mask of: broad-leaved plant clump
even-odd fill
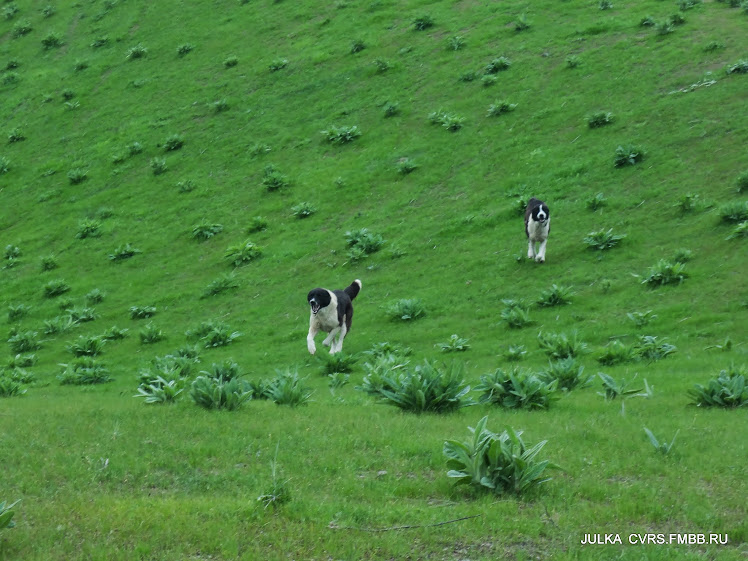
[[[485,416],[474,427],[468,427],[473,437],[466,441],[448,440],[444,442],[443,453],[447,459],[448,477],[455,479],[457,483],[488,491],[498,495],[526,495],[537,491],[540,486],[552,479],[545,472],[550,469],[561,468],[548,460],[539,460],[538,455],[546,444],[546,439],[530,447],[522,438],[523,432],[508,428],[499,434],[493,432],[485,428],[489,417]]]
[[[700,407],[718,407],[729,408],[748,407],[748,373],[745,367],[737,367],[733,365],[729,368],[721,371],[719,375],[709,380],[705,385],[697,384],[687,392],[693,403]]]
[[[533,372],[515,367],[508,371],[498,368],[492,373],[481,376],[480,382],[474,389],[482,394],[479,402],[492,404],[511,409],[547,409],[554,400],[559,399],[556,390],[559,383],[554,379],[548,379]]]
[[[90,385],[110,382],[112,379],[105,365],[90,357],[82,357],[70,364],[62,364],[63,371],[57,377],[61,385]]]
[[[238,378],[234,378],[226,380],[222,378],[215,378],[208,376],[201,375],[196,378],[191,385],[189,394],[193,401],[198,405],[207,409],[225,409],[231,411],[239,409],[243,404],[252,398],[252,393],[249,389],[247,383]]]

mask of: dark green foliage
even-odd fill
[[[224,60],[223,64],[225,68],[231,68],[237,66],[239,62],[239,58],[234,55],[231,55],[225,59]]]
[[[268,191],[276,191],[282,188],[288,187],[290,183],[287,177],[278,171],[274,165],[270,164],[264,167],[262,184],[265,186]]]
[[[102,353],[106,340],[101,337],[90,337],[80,336],[79,338],[67,346],[67,350],[76,357],[88,356],[92,357],[97,356]]]
[[[610,124],[613,122],[614,118],[612,113],[603,111],[599,111],[594,113],[587,117],[587,121],[589,128],[599,128]]]
[[[83,323],[93,321],[98,317],[93,308],[87,307],[73,307],[65,310],[68,315],[74,322],[79,323]]]
[[[549,366],[540,374],[541,378],[549,382],[556,382],[558,389],[566,391],[570,391],[576,388],[585,388],[590,384],[594,376],[592,375],[584,375],[584,366],[578,363],[574,357],[568,357],[567,358],[549,362]]]
[[[413,25],[414,30],[419,31],[423,31],[432,27],[435,25],[434,21],[432,17],[428,15],[424,15],[419,17],[414,20]]]
[[[542,307],[550,307],[570,304],[574,293],[573,289],[570,286],[558,285],[554,283],[550,288],[543,291],[537,301],[537,304]]]
[[[327,129],[320,132],[328,142],[339,145],[351,142],[362,135],[357,126],[341,126],[339,127],[334,125]]]
[[[627,235],[613,234],[612,228],[607,230],[594,231],[587,234],[583,241],[587,244],[588,248],[601,251],[609,249],[616,246],[620,241],[626,237]]]
[[[748,220],[748,201],[734,201],[732,202],[723,204],[718,210],[721,220],[725,222],[732,223],[743,222]]]
[[[148,49],[142,45],[139,44],[132,47],[127,51],[126,56],[126,60],[134,60],[141,59],[146,57],[148,53]]]
[[[722,370],[718,376],[709,380],[706,385],[697,384],[687,392],[693,403],[700,407],[712,407],[735,408],[748,406],[748,384],[746,384],[746,369],[733,366],[726,370]]]
[[[578,338],[578,334],[575,330],[570,337],[565,333],[546,333],[540,332],[538,335],[538,342],[541,349],[553,360],[557,360],[572,357],[579,357],[587,352],[587,344]]]
[[[209,284],[203,292],[200,298],[205,298],[223,293],[235,289],[239,288],[239,283],[236,279],[234,273],[232,272],[223,274]]]
[[[57,377],[61,385],[89,385],[110,382],[112,379],[109,374],[108,370],[104,365],[89,357],[84,357],[71,364],[62,364],[63,370]]]
[[[662,258],[658,263],[651,267],[648,275],[642,280],[642,284],[646,284],[652,287],[655,287],[670,284],[679,284],[689,276],[685,271],[685,264],[677,262],[670,262]]]
[[[2,372],[0,372],[0,397],[11,397],[23,395],[26,391],[21,383],[6,375]],[[11,526],[3,526],[2,523],[5,519],[3,517],[8,518],[7,514],[3,512],[2,508],[5,504],[0,502],[0,530],[4,527],[13,527]]]
[[[506,101],[498,101],[488,107],[487,116],[498,116],[503,115],[512,111],[516,108],[516,104],[512,104]]]
[[[48,50],[53,48],[57,48],[61,47],[63,43],[62,39],[59,35],[54,32],[50,32],[41,40],[44,49]]]
[[[269,64],[269,69],[271,72],[275,72],[280,70],[284,68],[288,65],[288,60],[286,59],[276,59]]]
[[[303,382],[299,377],[297,372],[286,371],[278,373],[275,378],[268,381],[265,389],[265,393],[269,399],[278,405],[287,405],[291,407],[295,407],[306,404],[311,397],[312,392]]]
[[[656,336],[645,335],[639,337],[638,341],[634,344],[632,350],[635,356],[644,360],[651,362],[663,359],[677,350],[674,345],[659,340]]]
[[[502,321],[506,323],[507,327],[514,329],[520,329],[532,323],[529,314],[529,309],[528,305],[521,301],[510,299],[503,299],[502,302],[505,306],[500,315]]]
[[[412,321],[424,317],[426,314],[426,309],[419,299],[400,299],[387,306],[386,313],[391,320],[396,321]]]
[[[636,164],[642,161],[645,155],[642,149],[633,145],[621,145],[616,148],[614,162],[615,167],[622,167]]]
[[[73,185],[79,184],[88,179],[88,171],[78,168],[76,168],[69,171],[67,175],[70,183]]]
[[[225,409],[231,411],[239,409],[244,403],[251,399],[252,394],[245,382],[236,378],[225,380],[221,378],[215,378],[208,376],[198,376],[193,382],[190,389],[190,396],[196,404],[207,409]]]
[[[197,328],[187,331],[185,334],[189,340],[198,342],[206,348],[214,348],[228,345],[242,335],[240,332],[232,331],[227,324],[221,322],[209,321],[200,324]]]
[[[152,306],[132,306],[129,310],[131,320],[132,319],[146,319],[152,317],[157,311],[156,307]]]
[[[43,292],[44,297],[49,298],[53,298],[63,294],[71,290],[71,288],[64,280],[60,279],[50,281],[44,285]]]
[[[14,305],[9,303],[8,308],[8,322],[12,322],[17,321],[21,319],[26,316],[30,312],[31,308],[30,306],[23,304]]]
[[[78,231],[76,234],[76,238],[81,239],[96,237],[100,237],[101,233],[100,229],[102,224],[97,220],[93,219],[85,219],[79,223],[78,227]]]
[[[673,438],[669,444],[665,441],[660,442],[655,436],[648,428],[644,427],[644,430],[650,442],[657,451],[663,455],[667,455],[672,449],[674,445],[677,435],[679,431],[676,432]]]
[[[138,334],[141,344],[154,344],[159,342],[165,339],[165,335],[162,330],[153,324],[149,323],[140,330]]]
[[[161,175],[166,172],[168,168],[167,163],[165,158],[154,157],[150,161],[150,165],[153,175]]]
[[[385,403],[390,404],[409,412],[420,413],[428,412],[441,413],[453,411],[474,404],[470,399],[464,399],[471,387],[465,384],[463,363],[456,361],[442,367],[438,367],[426,360],[421,364],[410,367],[406,364],[398,364],[396,357],[379,359],[373,363],[366,363],[364,366],[367,372],[359,389]]]
[[[532,493],[541,485],[552,479],[543,473],[548,469],[561,469],[547,460],[537,461],[537,456],[548,441],[543,440],[530,448],[521,438],[522,432],[508,428],[499,435],[486,429],[488,417],[483,417],[474,428],[468,427],[473,437],[466,442],[448,440],[444,442],[443,453],[447,459],[448,477],[455,478],[458,484],[466,484],[478,489],[489,490],[497,495],[523,495]]]
[[[223,231],[223,225],[212,223],[206,220],[204,220],[192,228],[192,237],[199,241],[205,241],[213,237]]]
[[[184,144],[184,140],[182,136],[178,134],[174,134],[169,136],[164,143],[164,149],[167,151],[174,151],[178,150],[182,148]]]
[[[327,375],[337,373],[351,373],[358,358],[356,355],[345,354],[342,351],[334,354],[322,353],[315,355],[318,359],[321,365],[320,373],[323,375]]]
[[[348,256],[352,261],[356,261],[364,257],[377,252],[382,248],[386,240],[379,234],[374,233],[366,228],[361,228],[345,232],[346,243],[349,248]]]
[[[604,396],[606,400],[610,401],[620,397],[624,398],[632,396],[642,391],[642,388],[634,389],[627,389],[628,383],[624,378],[620,382],[608,375],[600,372],[598,375],[602,381],[604,392],[598,392],[599,395]]]
[[[177,53],[180,57],[184,56],[194,50],[194,45],[193,45],[189,43],[185,43],[183,44],[178,46],[177,49]]]
[[[200,371],[200,374],[215,379],[229,380],[241,377],[243,375],[239,365],[231,359],[218,363],[213,363],[208,371]]]
[[[636,357],[633,349],[618,340],[614,340],[605,347],[602,354],[597,359],[599,363],[606,366],[610,366],[631,361],[635,359]]]
[[[510,69],[511,64],[510,60],[507,57],[501,56],[490,61],[483,69],[484,73],[489,75]]]
[[[411,173],[417,169],[418,165],[410,158],[405,157],[398,160],[396,168],[401,175],[407,175]]]
[[[249,240],[247,240],[241,244],[230,246],[225,251],[224,257],[229,263],[235,267],[243,266],[255,261],[261,257],[263,252],[262,248],[258,246]]]
[[[471,347],[468,343],[468,339],[463,338],[458,336],[457,334],[453,334],[447,342],[443,343],[439,343],[435,345],[437,347],[443,352],[449,353],[454,352],[462,352],[466,351]]]
[[[359,39],[355,40],[351,43],[350,52],[351,54],[355,54],[365,49],[366,47],[365,43],[362,40]]]
[[[480,381],[475,390],[482,393],[480,402],[494,404],[511,409],[547,409],[552,401],[558,398],[556,391],[558,383],[555,379],[549,379],[532,372],[517,368],[507,371],[500,368],[493,373],[481,376]]]
[[[109,260],[113,262],[117,262],[131,258],[136,255],[143,252],[128,243],[118,246],[113,253],[108,256]]]
[[[307,218],[318,212],[315,206],[308,202],[302,202],[292,207],[292,214],[297,218],[302,219]]]

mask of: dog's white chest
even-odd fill
[[[529,239],[532,241],[544,241],[548,236],[550,224],[550,217],[544,223],[529,219],[527,229]]]
[[[316,325],[319,329],[328,333],[339,326],[337,308],[337,299],[334,294],[331,294],[332,299],[329,305],[323,308],[321,308],[317,314],[311,316],[311,323]]]

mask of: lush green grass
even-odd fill
[[[746,170],[745,76],[724,69],[748,57],[745,13],[713,1],[680,13],[687,21],[665,36],[639,24],[647,15],[659,23],[679,11],[676,3],[636,1],[601,11],[597,3],[339,2],[323,5],[285,1],[148,2],[94,0],[74,3],[24,2],[0,26],[0,248],[19,247],[19,256],[0,261],[0,329],[36,332],[40,344],[25,395],[0,399],[0,501],[14,502],[16,528],[0,530],[0,557],[11,559],[498,559],[713,559],[740,559],[746,552],[746,410],[708,410],[691,407],[686,391],[732,364],[747,364],[748,309],[745,238],[726,240],[735,227],[719,214],[722,203],[746,201],[736,187]],[[513,367],[502,356],[512,344],[528,350],[519,366],[539,371],[548,365],[537,333],[576,333],[590,351],[579,359],[587,370],[654,387],[653,396],[604,401],[600,383],[570,392],[543,411],[507,411],[481,404],[446,415],[403,413],[360,392],[364,358],[354,365],[349,384],[333,391],[304,344],[309,313],[304,294],[316,285],[342,289],[356,277],[364,281],[345,353],[361,353],[382,340],[411,347],[411,362],[461,360],[473,388],[484,374]],[[139,372],[153,360],[188,344],[186,333],[212,321],[241,336],[226,346],[203,349],[193,375],[231,357],[252,381],[295,369],[314,390],[312,403],[295,409],[255,399],[236,411],[207,411],[192,403],[186,390],[174,406],[145,405],[136,395]],[[452,486],[441,449],[445,439],[462,440],[485,414],[493,431],[513,426],[529,444],[548,439],[543,455],[564,468],[533,497],[505,499]],[[57,377],[74,358],[67,348],[81,337],[100,336],[112,326],[128,329],[127,338],[107,341],[98,357],[114,381],[92,386],[61,385]],[[583,534],[682,533],[728,533],[728,546],[581,546]],[[529,262],[517,200],[537,196],[549,203],[554,223],[544,266]],[[632,346],[641,335],[654,335],[678,348],[664,360],[601,367],[596,359],[612,339]],[[691,251],[682,283],[651,288],[641,283],[661,258],[673,263],[682,249]],[[231,290],[213,290],[233,268],[225,252],[250,240],[262,251],[230,277]],[[94,319],[59,334],[44,334],[45,321],[93,307]],[[530,303],[528,325],[511,330],[500,316],[508,298]],[[386,241],[377,253],[352,252],[345,234],[365,229]],[[590,232],[611,230],[627,237],[606,252],[590,251],[583,240]],[[412,321],[391,321],[387,309],[398,300],[418,300],[426,313]],[[555,283],[574,293],[569,305],[550,307],[534,305]],[[444,356],[437,346],[456,334],[470,341],[466,352]],[[638,148],[645,156],[633,165],[614,166],[618,146]],[[662,441],[679,435],[668,455],[656,453],[643,430],[646,425]],[[441,111],[462,119],[459,131],[429,123],[429,114]],[[492,82],[481,80],[485,67],[500,56],[511,62]],[[289,500],[267,508],[256,498],[285,487]],[[589,128],[589,116],[608,111],[616,117],[604,127]],[[148,345],[140,335],[149,323],[167,338]],[[657,317],[639,328],[626,314],[650,311]],[[349,142],[329,141],[322,131],[351,131]],[[108,257],[128,244],[140,252],[115,262]],[[193,233],[199,224],[220,225],[202,242]],[[132,307],[155,307],[152,318],[131,319]],[[506,101],[514,110],[492,117],[488,107]],[[303,203],[317,210],[300,221],[294,208]],[[419,32],[413,23],[428,16],[435,25]],[[588,202],[600,192],[606,203],[593,211]],[[62,44],[45,49],[43,39],[57,36]],[[105,297],[98,303],[85,297],[97,288]],[[686,194],[699,194],[695,205],[681,205]],[[70,290],[54,296],[47,287],[67,285]],[[268,228],[250,229],[260,215]]]

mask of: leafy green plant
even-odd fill
[[[481,77],[481,83],[484,87],[488,87],[493,85],[497,83],[498,82],[498,78],[494,75],[490,74],[487,74]]]
[[[495,74],[499,72],[507,70],[510,68],[511,64],[510,60],[506,57],[502,56],[492,60],[483,68],[484,74]]]
[[[93,336],[89,337],[81,336],[79,338],[68,345],[66,349],[76,357],[87,356],[97,356],[102,353],[106,340],[101,337]]]
[[[397,171],[402,175],[407,175],[413,172],[418,168],[418,164],[415,163],[415,161],[408,157],[404,157],[399,159],[396,165]]]
[[[451,132],[455,132],[461,129],[464,123],[465,119],[457,115],[440,110],[438,110],[429,114],[428,119],[433,124],[438,124],[445,128]]]
[[[252,219],[246,233],[251,234],[267,230],[269,225],[268,220],[264,217],[260,216],[256,216],[252,218]]]
[[[594,231],[587,234],[583,240],[587,244],[588,248],[601,251],[609,249],[616,246],[620,241],[626,237],[626,235],[615,234],[614,235],[612,229]]]
[[[446,353],[453,352],[462,352],[466,351],[471,347],[468,343],[469,340],[458,336],[457,334],[453,334],[447,342],[441,343],[436,344],[435,347],[438,347],[441,351]]]
[[[575,55],[570,55],[565,59],[566,67],[570,69],[577,68],[581,63],[581,58]]]
[[[318,212],[315,206],[308,202],[302,202],[292,207],[292,213],[296,218],[301,219],[307,218]]]
[[[278,372],[276,376],[268,381],[265,392],[269,399],[278,405],[287,405],[291,407],[295,407],[306,404],[309,400],[313,392],[303,383],[303,379],[300,379],[298,373],[290,371]]]
[[[465,47],[466,43],[464,37],[459,35],[455,35],[449,37],[447,41],[447,49],[456,51]]]
[[[188,54],[193,51],[195,47],[191,44],[189,43],[185,43],[180,45],[177,47],[177,52],[178,56],[182,57]]]
[[[412,321],[424,317],[426,314],[426,310],[420,299],[400,299],[393,302],[386,307],[386,313],[392,321]]]
[[[268,67],[271,72],[275,72],[280,70],[284,68],[288,65],[288,59],[275,59],[270,63]]]
[[[465,484],[477,489],[489,490],[497,495],[525,495],[537,490],[539,486],[551,480],[544,472],[549,469],[561,468],[547,460],[537,461],[537,456],[546,444],[546,439],[532,446],[527,446],[521,437],[523,433],[510,428],[505,429],[501,434],[494,433],[485,428],[489,417],[485,416],[477,423],[475,428],[468,427],[473,436],[469,441],[446,440],[442,452],[447,459],[448,477],[456,479],[457,484]]]
[[[489,106],[487,112],[487,116],[494,117],[498,116],[503,115],[512,111],[516,108],[516,104],[513,104],[506,101],[497,101]]]
[[[531,28],[531,24],[528,22],[526,13],[522,13],[517,19],[514,23],[514,30],[517,32],[525,31]]]
[[[230,55],[224,59],[223,64],[225,68],[232,68],[238,65],[239,61],[238,57],[234,55]]]
[[[223,231],[223,225],[209,222],[205,219],[193,227],[192,232],[192,237],[199,241],[206,241],[210,239]]]
[[[633,389],[627,389],[628,383],[625,379],[618,381],[606,374],[599,372],[598,375],[602,381],[604,393],[598,392],[598,395],[604,396],[607,401],[611,401],[619,397],[623,398],[633,396],[641,392],[643,388]]]
[[[727,238],[727,240],[739,239],[748,238],[748,221],[744,221],[739,223],[735,226],[733,230]]]
[[[747,375],[745,369],[733,366],[728,369],[722,370],[718,376],[709,380],[706,385],[697,384],[687,392],[693,403],[700,407],[712,407],[735,408],[748,406],[748,384],[746,384]]]
[[[351,142],[361,136],[361,132],[357,126],[340,126],[340,127],[332,125],[328,129],[321,131],[321,133],[327,141],[333,144],[345,144]]]
[[[358,356],[341,352],[333,354],[325,353],[320,353],[316,355],[317,359],[321,365],[321,374],[326,375],[338,373],[352,373],[355,363],[359,361]]]
[[[69,315],[59,316],[50,320],[44,320],[44,335],[53,335],[66,332],[78,325],[78,322],[76,321]]]
[[[505,306],[500,315],[502,321],[511,329],[520,329],[532,323],[529,314],[529,307],[524,302],[511,299],[503,299],[502,302]]]
[[[629,362],[636,359],[637,356],[633,348],[626,345],[617,339],[605,346],[601,355],[597,357],[598,362],[603,365],[608,366]]]
[[[222,293],[239,288],[239,283],[236,278],[233,271],[232,272],[223,274],[214,280],[206,287],[201,296],[201,298],[206,298],[211,296],[215,296]]]
[[[551,382],[556,382],[558,389],[565,391],[570,391],[577,388],[584,388],[591,384],[594,375],[584,375],[584,366],[578,363],[574,357],[569,357],[549,362],[549,366],[539,375],[545,380]]]
[[[87,180],[88,178],[88,171],[80,168],[74,168],[67,173],[68,181],[73,185],[77,185]]]
[[[543,291],[537,301],[537,304],[542,307],[549,307],[570,304],[574,293],[573,289],[569,286],[554,284],[550,288]]]
[[[677,430],[673,438],[669,444],[665,441],[660,442],[655,436],[648,428],[644,427],[644,430],[650,442],[658,453],[665,455],[669,454],[673,447],[678,434],[680,430]]]
[[[608,10],[612,9],[613,5],[611,1],[609,0],[600,0],[598,4],[598,7],[600,11]]]
[[[480,381],[475,390],[482,393],[480,402],[494,404],[511,409],[547,409],[553,400],[558,399],[556,391],[558,383],[555,379],[547,379],[532,372],[514,367],[508,371],[499,368],[494,373],[481,376]]]
[[[71,290],[71,288],[64,280],[60,279],[55,279],[57,280],[52,280],[46,283],[43,288],[43,294],[45,298],[53,298],[61,295]]]
[[[730,223],[736,223],[743,222],[748,220],[748,200],[746,201],[735,201],[726,203],[719,207],[718,212],[722,221]]]
[[[13,143],[20,142],[26,140],[26,137],[19,128],[14,128],[9,132],[8,137],[8,142]]]
[[[355,39],[351,44],[349,51],[351,54],[355,54],[360,52],[366,48],[366,45],[364,41],[360,39]]]
[[[137,394],[132,397],[144,398],[145,404],[156,404],[175,403],[178,397],[184,390],[184,382],[176,379],[166,380],[158,375],[156,378],[146,383],[140,385],[137,389]]]
[[[436,24],[433,19],[430,15],[423,15],[417,18],[413,22],[413,26],[414,30],[419,31],[423,31],[432,27]]]
[[[98,316],[93,308],[87,307],[79,307],[74,307],[64,309],[68,315],[71,319],[77,323],[83,323],[93,321],[98,318]]]
[[[246,242],[228,247],[225,252],[224,257],[234,268],[246,265],[258,259],[262,256],[262,248],[249,240],[244,241]]]
[[[10,377],[5,375],[0,372],[0,397],[10,397],[19,396],[25,394],[26,390],[23,388],[22,383]],[[2,520],[2,510],[0,510],[0,523]],[[1,524],[0,529],[2,529]]]
[[[146,319],[152,317],[156,314],[157,310],[156,306],[133,306],[129,308],[130,319]]]
[[[651,362],[663,359],[677,350],[676,346],[658,340],[657,336],[643,335],[639,339],[633,346],[632,351],[636,357]]]
[[[522,360],[526,356],[527,352],[525,346],[520,344],[521,345],[510,345],[506,350],[503,355],[506,360],[511,362],[518,361]]]
[[[382,248],[386,241],[381,234],[371,232],[366,228],[360,228],[355,230],[347,231],[345,235],[346,242],[349,248],[353,249],[360,250],[363,255],[369,255],[377,252]]]
[[[16,304],[18,305],[8,304],[8,321],[11,322],[17,321],[21,319],[30,313],[31,307],[24,304]]]
[[[190,396],[196,404],[207,409],[225,409],[231,411],[239,409],[243,404],[252,398],[252,393],[245,382],[237,378],[226,380],[219,378],[215,378],[208,376],[198,376],[191,385],[190,392]]]
[[[741,194],[748,191],[748,169],[739,175],[736,180],[736,193]]]
[[[147,368],[141,370],[138,375],[139,386],[147,386],[152,384],[159,378],[169,382],[171,381],[184,382],[192,375],[196,362],[196,358],[174,354],[158,356],[153,359]]]
[[[150,160],[150,165],[152,173],[157,176],[165,173],[168,168],[167,163],[165,158],[155,157]]]
[[[58,34],[54,32],[49,32],[41,41],[41,42],[45,50],[61,47],[63,43],[62,39]]]
[[[133,246],[129,243],[118,246],[108,257],[110,261],[115,262],[119,262],[133,257],[138,254],[142,253],[141,251]]]
[[[383,402],[413,413],[434,412],[442,413],[452,411],[474,404],[470,399],[464,399],[470,390],[470,386],[465,384],[463,363],[455,361],[440,368],[426,360],[421,364],[409,368],[407,364],[396,364],[395,357],[364,364],[367,372],[359,389]]]
[[[100,303],[105,299],[106,294],[99,289],[95,288],[90,291],[85,295],[85,299],[88,304],[91,305],[95,304]]]
[[[671,262],[661,258],[655,265],[651,267],[648,274],[641,282],[650,286],[654,287],[671,284],[679,284],[689,276],[685,271],[685,263]]]
[[[147,325],[142,328],[139,332],[139,337],[141,344],[154,344],[159,342],[165,339],[165,335],[161,329],[156,326],[152,323],[148,323]]]
[[[290,182],[287,176],[283,174],[272,164],[269,164],[264,168],[262,184],[269,191],[277,191],[289,186]]]
[[[599,128],[608,125],[612,123],[614,119],[612,112],[598,111],[593,113],[587,117],[587,121],[589,128]]]
[[[400,113],[400,108],[398,103],[394,102],[388,102],[384,104],[383,111],[384,117],[387,118],[395,116]]]
[[[70,364],[61,364],[63,370],[57,377],[61,385],[90,385],[110,382],[112,379],[109,375],[108,369],[101,363],[90,357],[83,357]]]
[[[579,357],[588,351],[587,344],[578,338],[578,334],[575,330],[570,337],[565,333],[546,333],[540,332],[537,337],[540,348],[553,360],[557,360],[572,357]]]
[[[214,348],[228,345],[242,335],[240,332],[234,331],[232,332],[228,325],[220,322],[208,321],[200,324],[197,328],[187,331],[185,334],[189,340],[198,341],[206,348]]]
[[[11,169],[11,165],[10,160],[4,157],[0,157],[0,175],[4,174],[9,173]]]
[[[101,224],[98,220],[92,219],[85,219],[78,223],[78,231],[75,238],[82,239],[93,237],[101,237]]]
[[[276,447],[275,455],[271,463],[271,470],[272,484],[270,489],[265,493],[257,497],[257,501],[262,503],[265,509],[270,507],[277,508],[281,505],[290,501],[290,494],[288,490],[288,480],[284,481],[280,481],[277,471],[277,460],[279,444]]]
[[[0,502],[0,529],[11,528],[15,527],[15,523],[12,519],[15,513],[13,509],[20,501],[20,499],[11,504],[6,506],[6,501]]]
[[[105,331],[100,337],[105,341],[111,341],[120,340],[126,338],[128,333],[128,329],[124,329],[113,326]]]
[[[676,263],[685,263],[689,261],[693,258],[693,253],[691,250],[684,248],[680,248],[674,254],[673,258]]]
[[[184,141],[183,137],[179,134],[173,134],[168,137],[164,143],[164,149],[167,151],[175,151],[180,149],[184,146]]]
[[[616,148],[614,162],[615,167],[622,167],[630,165],[634,165],[642,161],[645,155],[644,151],[640,148],[634,145],[621,145]]]
[[[230,379],[239,378],[243,375],[238,364],[229,358],[220,363],[213,363],[209,370],[201,371],[200,374],[217,379],[230,380]]]
[[[135,60],[147,57],[148,49],[141,44],[138,44],[128,49],[126,53],[126,60]]]

